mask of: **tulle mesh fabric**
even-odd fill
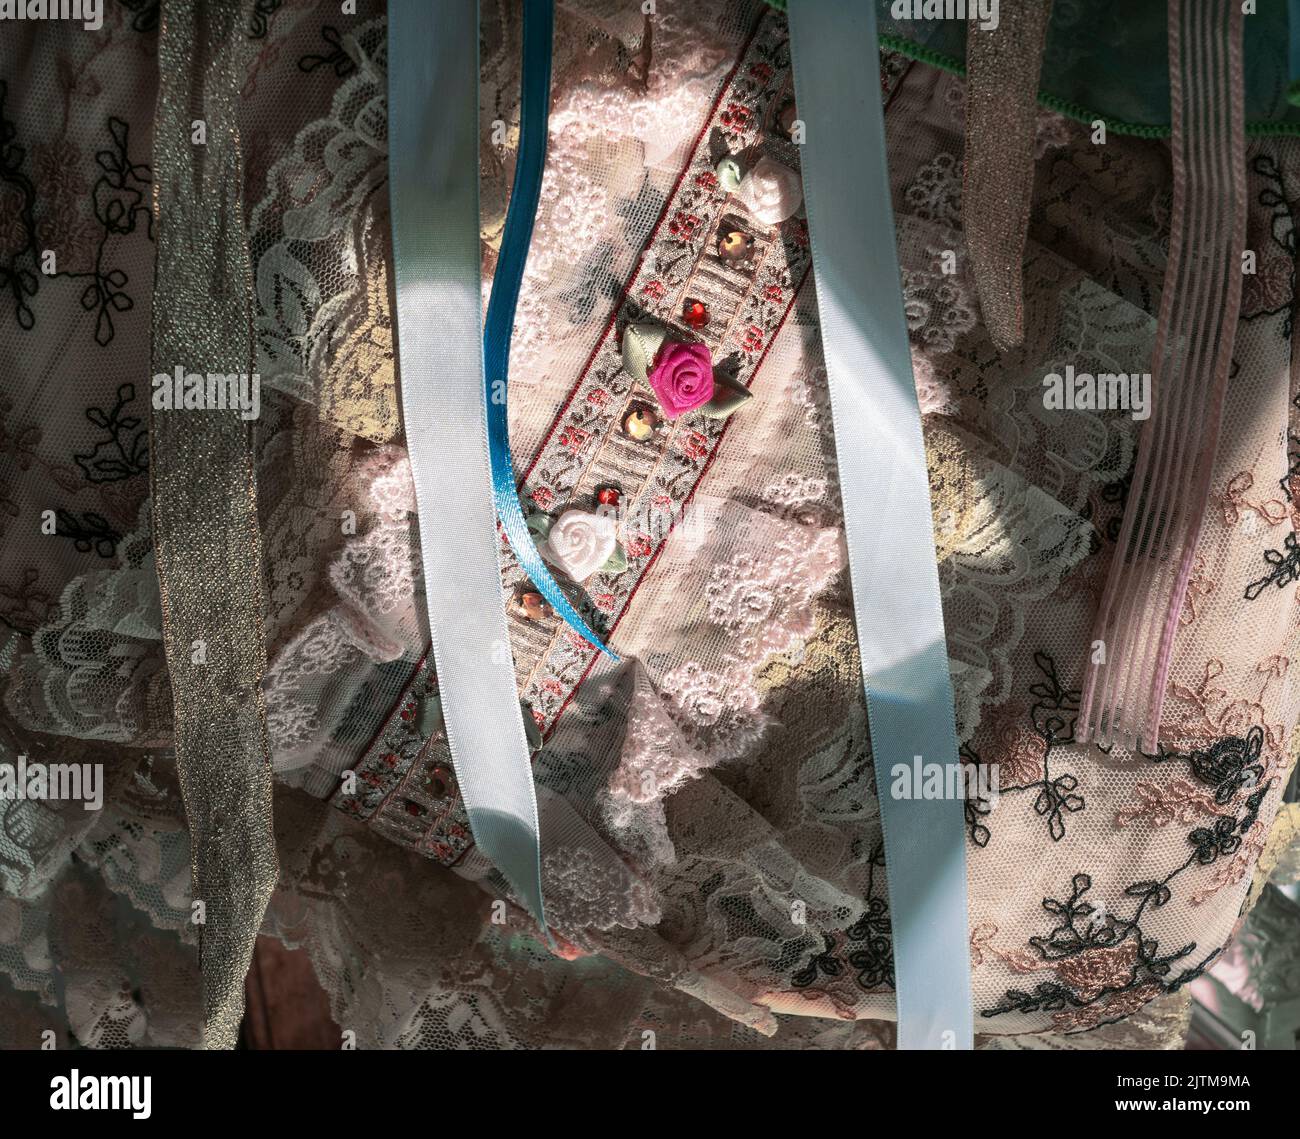
[[[337,1021],[363,1047],[892,1047],[892,958],[878,808],[852,619],[831,423],[811,279],[787,282],[784,314],[755,358],[751,389],[615,630],[623,664],[564,681],[537,763],[546,893],[561,952],[548,952],[519,909],[493,910],[507,889],[473,847],[453,858],[378,810],[361,819],[337,808],[339,783],[400,720],[428,643],[419,572],[418,534],[397,401],[386,175],[386,27],[382,2],[361,2],[356,18],[310,2],[277,10],[243,89],[245,189],[263,400],[255,451],[269,609],[267,695],[281,880],[263,931],[308,949]],[[1235,925],[1289,770],[1296,715],[1294,546],[1297,413],[1290,371],[1297,149],[1288,139],[1253,144],[1251,244],[1261,256],[1247,291],[1204,545],[1178,641],[1161,758],[1102,752],[1069,740],[1094,609],[1109,568],[1141,426],[1123,412],[1045,410],[1041,378],[1052,370],[1147,371],[1173,193],[1164,143],[1118,138],[1097,149],[1083,127],[1043,112],[1025,273],[1026,345],[1000,357],[983,330],[961,235],[962,80],[889,55],[880,61],[905,302],[929,459],[944,609],[964,760],[1001,769],[1001,801],[967,810],[976,1027],[989,1047],[1178,1047],[1187,1014],[1182,974],[1209,964]],[[132,305],[87,306],[82,278],[0,296],[0,358],[7,376],[0,453],[3,753],[99,756],[111,772],[105,811],[6,805],[0,839],[0,1043],[22,1045],[49,1027],[88,1046],[194,1045],[200,1031],[186,833],[168,745],[170,711],[149,532],[143,424],[152,256],[146,214],[154,81],[150,35],[113,8],[104,50],[53,32],[0,49],[9,94],[1,110],[27,155],[2,150],[0,272],[34,271],[22,204],[70,250],[69,270],[93,268],[102,196],[124,198],[102,263],[125,268]],[[741,81],[777,91],[761,108],[771,137],[788,61],[781,18],[753,2],[665,3],[648,22],[634,5],[578,0],[558,7],[549,154],[511,355],[511,439],[520,472],[565,428],[557,419],[647,256],[660,254],[701,152],[716,162],[719,124]],[[517,132],[519,17],[508,4],[484,6],[481,186],[485,291],[499,245]],[[1095,906],[1069,928],[1083,936],[1140,912],[1141,938],[1172,957],[1164,985],[1136,980],[1135,937],[1051,961],[1033,945],[1063,923],[1043,902],[1073,896]],[[1189,757],[1214,749],[1222,776],[1261,768],[1220,802]],[[549,679],[524,623],[514,624],[522,692]],[[130,161],[97,196],[95,154],[125,139]],[[424,799],[397,780],[382,791],[396,816],[421,822]],[[447,745],[436,729],[399,762],[445,763]],[[47,504],[70,512],[65,536],[39,537],[34,521]],[[797,149],[774,141],[770,152],[797,166]],[[1215,838],[1220,816],[1248,824]],[[507,566],[503,604],[518,590]]]

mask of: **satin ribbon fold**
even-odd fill
[[[391,0],[388,10],[389,165],[396,294],[398,359],[404,423],[418,510],[429,628],[452,760],[475,840],[545,929],[537,803],[512,658],[502,590],[493,435],[489,425],[491,403],[485,379],[480,273],[479,166],[479,21],[477,0]]]
[[[958,764],[954,703],[942,615],[924,442],[911,362],[887,172],[883,114],[876,65],[879,53],[874,4],[845,5],[827,0],[790,0],[789,15],[798,114],[807,126],[802,165],[822,339],[831,397],[854,603],[876,781],[883,827],[893,945],[899,1049],[973,1048],[963,800],[891,797],[891,771],[900,763]]]
[[[524,0],[520,140],[511,195],[485,323],[484,337],[489,443],[496,511],[515,556],[533,584],[557,613],[573,630],[616,662],[618,657],[605,647],[570,603],[538,552],[520,505],[510,452],[507,402],[509,351],[514,319],[540,193],[546,150],[553,30],[553,0]]]

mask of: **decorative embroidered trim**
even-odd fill
[[[632,410],[658,406],[653,390],[624,371],[621,334],[628,324],[647,317],[680,331],[683,339],[704,341],[734,384],[747,389],[789,312],[811,264],[805,223],[794,217],[772,227],[762,223],[718,183],[714,148],[721,140],[733,154],[755,155],[757,147],[793,167],[798,148],[781,140],[772,122],[791,86],[785,20],[763,16],[697,136],[693,155],[667,200],[635,273],[520,484],[521,496],[537,510],[555,515],[571,506],[596,506],[601,487],[618,486],[627,569],[593,574],[574,607],[605,636],[616,628],[712,463],[730,421],[688,414],[641,440],[624,433],[621,426]],[[554,617],[527,618],[512,605],[512,644],[521,691],[539,729],[549,734],[599,655],[581,638],[568,634]],[[394,793],[439,764],[436,745],[424,748],[400,736],[420,768],[401,764],[402,751],[384,744],[396,727],[391,721],[355,769],[369,791],[336,799],[337,806],[359,818],[373,817],[382,805],[384,820],[403,824],[397,839],[446,862],[459,857],[464,847],[448,840],[450,828],[465,825],[462,805],[418,817],[419,836],[406,820],[393,820]],[[718,240],[734,230],[749,237],[743,260],[724,259]],[[511,598],[529,585],[513,558],[505,558],[503,594]],[[688,327],[679,317],[687,300],[704,301],[710,316],[705,328]],[[428,684],[425,661],[405,691],[399,709]]]

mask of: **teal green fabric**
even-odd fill
[[[1104,119],[1110,132],[1164,138],[1171,133],[1166,0],[1089,0],[1085,3],[1054,3],[1041,74],[1039,104],[1082,122]],[[1281,0],[1258,0],[1256,12],[1243,17],[1246,130],[1249,135],[1300,134],[1300,108],[1290,102],[1288,5]],[[956,19],[895,19],[895,0],[876,0],[881,46],[955,73],[964,73],[967,21]],[[767,0],[784,11],[788,0]],[[1000,0],[1004,4],[1022,0]]]

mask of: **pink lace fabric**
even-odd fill
[[[381,2],[342,22],[332,6],[305,2],[277,10],[245,87],[246,193],[263,392],[257,471],[270,609],[268,695],[281,882],[263,931],[308,949],[337,1021],[364,1047],[891,1047],[892,962],[878,814],[847,585],[835,457],[813,292],[799,257],[799,208],[774,223],[707,180],[724,149],[798,170],[783,19],[760,4],[660,2],[649,25],[634,6],[575,0],[559,7],[550,150],[512,356],[511,438],[531,510],[593,509],[596,487],[627,479],[620,535],[632,578],[597,575],[577,597],[612,624],[622,668],[594,667],[550,625],[517,616],[511,626],[521,691],[546,738],[536,758],[547,896],[560,954],[549,953],[462,826],[425,645],[417,533],[395,392],[386,184],[386,29]],[[1253,878],[1269,867],[1268,838],[1294,754],[1296,623],[1294,556],[1296,395],[1290,376],[1295,145],[1262,139],[1250,151],[1249,237],[1260,271],[1246,281],[1222,444],[1210,478],[1212,503],[1175,648],[1163,757],[1074,743],[1082,657],[1130,488],[1139,426],[1123,412],[1045,409],[1041,377],[1052,370],[1145,371],[1151,356],[1168,233],[1169,162],[1162,144],[1116,137],[1097,149],[1080,126],[1040,113],[1024,287],[1025,343],[1000,355],[983,325],[961,233],[962,81],[889,55],[880,61],[906,309],[926,433],[950,662],[965,761],[1000,766],[1000,801],[969,804],[971,924],[977,1027],[984,1047],[1180,1047],[1188,982],[1228,941]],[[0,552],[0,597],[16,596],[36,564],[1,692],[16,750],[57,744],[107,756],[114,774],[104,812],[10,820],[0,832],[0,1034],[19,1044],[48,1027],[90,1046],[194,1043],[198,1031],[186,830],[174,780],[142,482],[134,483],[113,557],[93,562]],[[721,222],[751,226],[762,257],[703,335],[735,355],[752,397],[719,429],[684,418],[648,467],[621,466],[622,403],[639,398],[610,344],[626,300],[671,320],[699,286]],[[485,277],[491,275],[513,160],[519,26],[497,9],[485,14],[481,161]],[[148,38],[119,14],[93,106],[128,118],[146,159],[151,109],[125,77],[149,52]],[[28,445],[36,463],[58,463],[70,427]],[[116,385],[86,368],[85,403],[102,408]],[[0,348],[18,358],[22,334],[1,321]],[[502,604],[514,605],[523,583],[507,564]]]

